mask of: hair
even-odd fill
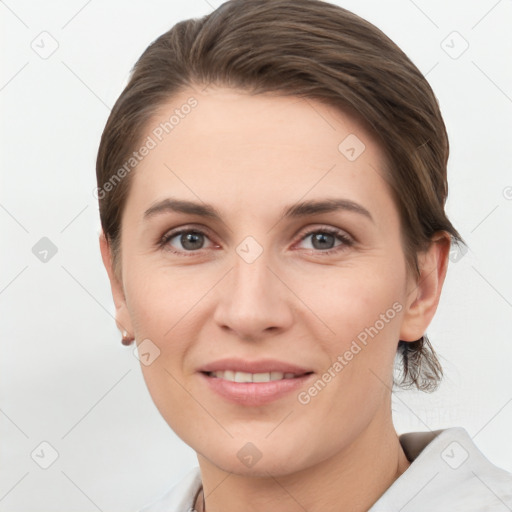
[[[179,22],[149,45],[132,68],[128,83],[114,105],[101,137],[96,168],[101,225],[112,252],[112,261],[116,274],[120,276],[120,260],[121,219],[133,173],[120,171],[146,133],[145,129],[152,118],[174,95],[189,88],[209,85],[229,87],[252,94],[271,93],[317,100],[348,113],[355,113],[375,137],[386,155],[384,178],[389,186],[400,216],[402,243],[408,271],[420,278],[417,255],[431,246],[433,235],[440,230],[448,233],[452,244],[465,243],[445,214],[444,207],[448,195],[447,168],[449,146],[447,134],[436,97],[426,79],[401,49],[374,25],[341,7],[319,0],[229,0],[207,16]],[[394,377],[393,383],[403,388],[415,387],[423,391],[434,391],[443,376],[442,368],[425,333],[416,341],[398,341],[395,368],[401,363],[402,375],[399,383]]]

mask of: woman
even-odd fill
[[[443,372],[425,333],[437,307],[446,273],[450,245],[464,242],[446,216],[448,139],[436,99],[424,77],[399,48],[374,26],[338,6],[314,0],[231,0],[203,19],[182,21],[150,45],[137,62],[129,82],[113,108],[102,136],[97,162],[98,195],[103,232],[99,243],[112,288],[117,320],[125,345],[136,339],[144,378],[157,408],[176,434],[197,452],[199,467],[144,511],[339,511],[502,510],[512,507],[512,475],[488,462],[461,426],[428,433],[396,434],[390,413],[395,359],[401,366],[400,385],[432,392]]]

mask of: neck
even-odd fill
[[[219,468],[203,457],[198,455],[206,506],[204,512],[233,512],[243,510],[247,512],[261,512],[273,507],[278,502],[280,512],[318,512],[328,510],[349,510],[353,512],[366,512],[410,465],[404,453],[390,417],[385,426],[379,421],[374,427],[371,423],[349,446],[320,463],[297,472],[275,477],[254,477],[226,472]],[[199,512],[203,511],[203,490],[196,501],[195,509]]]

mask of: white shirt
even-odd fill
[[[493,465],[479,450],[465,429],[460,426],[431,432],[413,432],[400,435],[399,439],[405,453],[411,464],[408,468],[384,493],[368,512],[501,512],[512,511],[512,474]],[[171,489],[157,500],[138,512],[193,512],[195,498],[201,487],[201,479],[199,467],[195,467]]]

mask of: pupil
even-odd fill
[[[316,248],[324,249],[326,248],[325,244],[326,238],[330,238],[333,243],[334,240],[334,236],[330,234],[322,233],[317,233],[313,238],[313,245],[315,246],[315,242],[321,242],[320,247],[315,247]],[[327,248],[332,248],[332,244],[327,244],[330,246]]]
[[[198,241],[202,235],[198,233],[188,233],[183,235],[182,234],[181,240],[183,247],[187,249],[195,249],[200,248],[193,244]]]

